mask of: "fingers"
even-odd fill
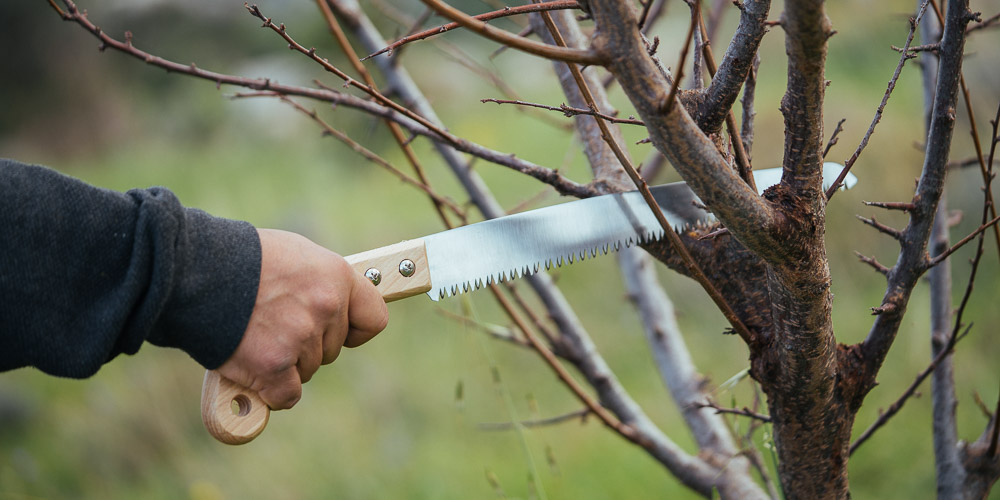
[[[308,382],[324,361],[324,339],[322,335],[310,335],[302,350],[300,350],[298,361],[296,367],[302,384]]]
[[[302,393],[302,382],[296,367],[291,367],[281,372],[275,374],[274,378],[267,382],[265,382],[263,387],[258,393],[261,398],[271,409],[276,410],[290,409],[301,399]]]
[[[346,347],[356,347],[365,343],[387,327],[388,317],[388,312],[386,304],[378,290],[361,273],[353,272],[354,282],[348,307],[348,314],[349,330],[344,342]]]

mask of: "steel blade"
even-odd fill
[[[637,191],[584,199],[477,223],[424,237],[433,289],[428,293],[434,300],[547,269],[633,245],[658,240],[663,236],[663,231],[649,207]],[[670,225],[678,228],[706,218],[707,213],[690,203],[696,198],[685,183],[674,183],[651,188]]]
[[[592,257],[635,244],[656,241],[664,236],[663,230],[645,201],[637,190],[579,200],[472,224],[424,237],[432,286],[428,294],[433,300],[469,291],[557,266]],[[674,229],[680,231],[695,224],[715,222],[714,216],[703,208],[700,200],[683,181],[650,188],[655,200]],[[754,171],[755,182],[760,192],[780,181],[782,170],[777,168]],[[824,191],[837,178],[844,166],[830,162],[824,164]],[[853,174],[848,174],[841,189],[853,187],[857,180]]]

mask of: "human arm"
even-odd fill
[[[291,233],[260,232],[247,223],[217,218],[200,211],[183,207],[170,191],[160,188],[133,190],[125,194],[97,188],[45,168],[0,159],[0,319],[0,371],[31,365],[53,375],[81,378],[92,375],[104,363],[121,353],[134,354],[144,341],[182,349],[207,369],[219,368],[235,380],[250,380],[249,387],[263,387],[262,396],[275,408],[291,407],[300,391],[300,381],[308,379],[323,360],[331,361],[343,341],[355,346],[385,326],[385,306],[371,285],[357,309],[373,309],[375,321],[361,320],[360,333],[352,335],[339,316],[355,319],[345,306],[352,303],[356,274],[337,256]],[[295,303],[265,300],[273,296],[298,296],[304,301],[294,314],[267,313]],[[295,359],[297,381],[273,357]],[[301,331],[318,333],[323,341],[303,341]],[[323,330],[307,326],[308,321],[326,324]],[[312,353],[319,345],[326,355]],[[288,322],[303,328],[284,328]],[[322,304],[323,296],[336,303]]]

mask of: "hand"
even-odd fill
[[[262,257],[260,282],[255,305],[244,336],[233,355],[217,370],[225,377],[257,392],[272,409],[289,409],[297,403],[302,393],[301,384],[307,382],[321,365],[331,363],[339,356],[342,346],[353,347],[363,344],[385,328],[388,318],[386,305],[376,288],[340,256],[297,234],[277,230],[259,229]]]

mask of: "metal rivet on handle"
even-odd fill
[[[399,267],[399,271],[402,276],[407,277],[411,277],[415,272],[415,266],[414,262],[408,259],[405,259],[400,262]]]
[[[369,268],[364,274],[366,278],[370,280],[372,284],[376,286],[380,284],[382,278],[381,274],[379,270],[375,268]]]

